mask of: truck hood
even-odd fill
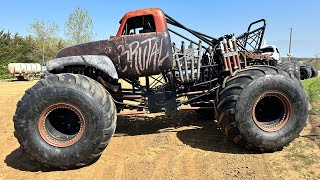
[[[112,51],[116,49],[117,49],[116,45],[113,40],[99,40],[101,41],[96,41],[80,44],[72,46],[62,49],[56,54],[56,58],[58,58],[70,56],[89,55],[109,55],[113,53]]]

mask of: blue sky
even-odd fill
[[[262,18],[267,19],[267,28],[265,38],[268,44],[273,44],[279,47],[282,56],[286,56],[288,52],[289,32],[289,27],[293,27],[293,36],[292,55],[298,57],[312,57],[316,54],[320,54],[320,0],[265,0],[267,1],[241,0],[216,1],[212,0],[190,1],[148,0],[106,1],[83,0],[79,1],[71,0],[57,0],[53,1],[35,0],[11,0],[1,2],[0,21],[0,29],[4,29],[24,35],[29,35],[27,29],[30,23],[37,19],[42,20],[52,20],[57,22],[60,26],[61,30],[60,35],[63,36],[63,27],[67,19],[69,14],[73,12],[77,6],[87,9],[93,21],[96,40],[105,39],[111,35],[115,35],[119,26],[118,22],[126,12],[133,10],[151,7],[159,7],[166,13],[188,27],[210,35],[216,37],[229,33],[234,33],[238,35],[246,31],[247,26],[253,21]]]

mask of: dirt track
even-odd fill
[[[237,147],[226,138],[213,120],[205,120],[192,111],[182,111],[166,116],[162,114],[150,115],[118,117],[117,129],[115,135],[99,160],[90,166],[79,169],[66,171],[56,171],[44,168],[25,155],[19,147],[18,143],[13,134],[13,126],[12,117],[15,111],[16,103],[22,96],[25,90],[36,82],[0,82],[0,163],[0,179],[77,179],[205,179],[320,179],[320,115],[311,115],[307,126],[304,130],[301,137],[297,139],[282,151],[268,154],[256,154]]]

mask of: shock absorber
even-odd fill
[[[228,46],[227,41],[225,38],[223,38],[222,43],[223,43],[224,51],[223,56],[224,54],[224,60],[225,58],[224,62],[227,66],[229,70],[231,75],[233,74],[233,71],[230,59]]]
[[[223,56],[224,65],[224,69],[225,71],[229,71],[229,70],[226,57],[223,55],[225,54],[223,42],[221,40],[220,42],[220,46],[221,52]]]
[[[239,69],[241,69],[240,59],[239,56],[237,44],[235,36],[233,34],[232,38],[232,42],[234,51],[236,53],[235,58]]]
[[[236,62],[236,56],[233,45],[232,40],[233,39],[229,39],[228,42],[230,49],[230,57],[232,58],[233,62],[233,66],[234,70],[237,70],[238,68],[238,66]]]

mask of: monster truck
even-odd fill
[[[247,32],[237,37],[231,34],[215,38],[205,34],[186,27],[157,8],[152,8],[128,12],[120,21],[120,27],[116,35],[108,40],[95,41],[64,48],[57,53],[56,58],[47,62],[47,72],[42,79],[29,89],[18,103],[14,118],[15,135],[25,152],[44,165],[65,169],[81,167],[91,164],[99,158],[115,132],[117,112],[127,109],[144,109],[146,113],[169,112],[177,111],[181,105],[192,105],[191,109],[200,110],[209,110],[215,114],[217,120],[228,137],[237,144],[251,150],[263,152],[267,152],[280,150],[296,138],[302,130],[306,123],[308,106],[307,97],[298,80],[288,73],[272,65],[273,61],[268,59],[268,55],[255,54],[259,51],[265,28],[265,20],[260,20],[251,24]],[[170,41],[173,35],[185,39],[180,46]],[[262,22],[263,26],[252,30],[251,26]],[[131,87],[122,87],[120,80],[129,83]],[[184,31],[183,35],[176,30]]]

